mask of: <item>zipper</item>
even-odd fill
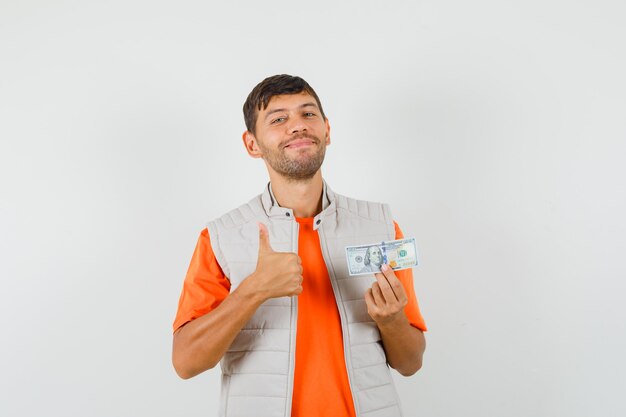
[[[288,369],[287,391],[286,412],[285,417],[291,416],[292,405],[295,364],[296,333],[297,329],[297,317],[298,311],[297,296],[289,297],[291,302],[290,315],[290,344],[289,353],[290,353]],[[292,222],[292,252],[298,254],[298,247],[299,225],[295,219]]]

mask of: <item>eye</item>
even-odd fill
[[[278,117],[280,118],[273,119],[271,122],[271,124],[274,124],[279,123],[285,120],[285,118],[283,117]]]
[[[315,116],[315,113],[309,112],[307,112],[303,114],[307,117],[311,117]]]

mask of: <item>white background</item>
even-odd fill
[[[177,378],[171,365],[171,328],[182,283],[197,237],[206,222],[260,193],[267,179],[263,163],[249,158],[241,145],[243,101],[256,82],[276,73],[300,74],[317,90],[333,128],[323,174],[336,191],[358,198],[389,202],[406,235],[418,238],[423,265],[415,271],[416,292],[429,327],[424,368],[412,378],[397,378],[406,416],[625,416],[626,350],[625,278],[626,34],[623,1],[341,1],[294,2],[232,1],[0,1],[0,331],[0,416],[216,416],[219,369],[185,382]]]

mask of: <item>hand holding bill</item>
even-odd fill
[[[365,300],[367,305],[368,313],[379,326],[383,326],[391,323],[399,319],[406,318],[403,311],[408,302],[406,293],[402,284],[393,271],[387,264],[383,264],[381,269],[382,273],[375,273],[376,281],[365,293]]]

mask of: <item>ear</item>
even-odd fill
[[[242,134],[242,138],[244,146],[249,155],[254,158],[261,158],[263,155],[258,145],[257,140],[253,133],[247,130]]]
[[[330,145],[331,142],[330,137],[330,126],[328,118],[326,118],[325,121],[325,139],[327,147],[329,145]]]

